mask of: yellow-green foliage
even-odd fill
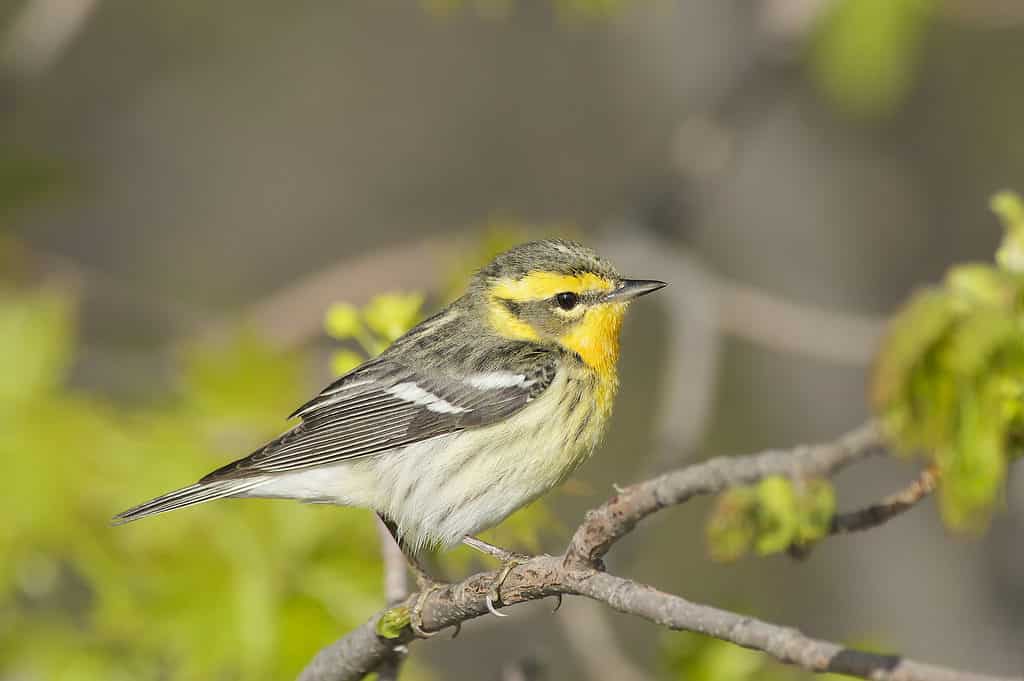
[[[795,482],[782,477],[769,477],[754,486],[733,489],[720,496],[706,528],[706,536],[710,552],[714,559],[722,561],[736,560],[754,548],[759,555],[766,555],[787,550],[790,546],[805,546],[823,537],[827,534],[835,508],[835,493],[829,481],[814,479]]]
[[[283,417],[308,394],[296,358],[279,356],[245,334],[218,348],[188,350],[177,390],[156,400],[152,406],[125,408],[66,385],[66,373],[74,358],[73,306],[60,293],[0,290],[0,463],[4,484],[0,509],[0,676],[7,678],[146,681],[291,679],[316,650],[381,607],[377,541],[371,516],[364,512],[269,501],[222,501],[115,528],[108,525],[112,514],[147,498],[185,484],[283,430]]]
[[[872,384],[872,402],[891,438],[903,453],[920,453],[934,460],[940,471],[940,508],[948,526],[959,530],[984,528],[994,504],[1000,499],[1009,458],[1019,455],[1024,429],[1024,326],[1024,209],[1016,196],[1005,192],[993,198],[993,207],[1005,223],[1006,235],[997,255],[997,265],[969,264],[951,268],[942,286],[917,293],[894,319],[879,354]]]
[[[854,117],[873,120],[890,114],[902,104],[912,84],[923,50],[925,35],[937,8],[936,0],[839,0],[826,12],[811,41],[809,65],[811,76],[824,95],[840,110]]]
[[[325,321],[325,331],[332,337],[339,340],[354,340],[361,347],[363,354],[349,348],[337,351],[332,358],[332,368],[336,375],[343,375],[368,359],[376,356],[423,318],[422,310],[424,299],[422,295],[415,293],[410,294],[392,293],[377,296],[361,310],[352,304],[343,302],[332,305],[328,310]]]
[[[690,633],[676,633],[663,637],[664,658],[667,669],[666,678],[684,681],[777,681],[785,681],[766,671],[771,665],[769,658],[762,653],[744,648],[721,640]]]

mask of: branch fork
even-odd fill
[[[840,673],[876,681],[1024,681],[1024,677],[996,677],[944,668],[893,655],[881,655],[849,649],[835,643],[811,638],[797,630],[698,603],[604,571],[602,559],[617,541],[633,530],[644,518],[664,508],[684,503],[695,496],[716,494],[735,486],[751,484],[766,477],[779,475],[794,478],[831,476],[843,467],[885,451],[879,426],[870,422],[830,443],[740,457],[717,458],[628,487],[586,515],[561,556],[534,556],[509,571],[501,587],[503,606],[560,595],[580,595],[671,629],[701,633],[765,653],[782,662],[814,672]],[[355,630],[319,652],[299,677],[299,681],[356,681],[394,657],[396,648],[407,645],[416,638],[406,625],[381,637],[381,620],[389,611],[382,611]],[[425,599],[422,610],[423,627],[433,632],[487,614],[487,595],[500,571],[479,573],[435,591]],[[869,516],[876,525],[910,508],[934,488],[934,476],[923,475],[915,485],[871,508],[886,507],[887,511],[868,511],[836,517],[845,519]],[[412,594],[399,605],[409,609],[418,595]],[[836,527],[836,532],[867,528],[860,528]]]

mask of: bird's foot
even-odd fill
[[[414,574],[418,592],[416,599],[409,611],[409,627],[418,638],[431,638],[437,635],[440,631],[428,631],[423,627],[422,611],[428,598],[435,592],[445,589],[450,584],[435,580],[417,563],[410,560],[410,567]],[[461,631],[461,623],[456,623],[452,638],[457,637]]]
[[[501,603],[501,588],[512,570],[531,559],[531,556],[511,551],[491,544],[475,537],[465,537],[463,541],[467,546],[498,559],[502,562],[502,569],[489,590],[486,599],[487,608],[489,612],[498,617],[507,617],[507,614],[499,612],[496,605]]]
[[[492,614],[499,617],[507,617],[508,615],[499,611],[496,606],[502,604],[501,593],[501,589],[512,570],[528,561],[531,557],[524,555],[511,552],[506,552],[501,570],[491,586],[486,597],[486,603],[488,611]]]
[[[440,631],[428,631],[424,629],[422,613],[425,604],[428,598],[435,592],[443,589],[446,585],[440,582],[421,580],[419,575],[417,575],[418,594],[412,606],[409,611],[409,627],[418,638],[430,638],[437,635]],[[458,633],[458,628],[456,628],[456,636]]]
[[[472,548],[502,561],[502,569],[489,590],[486,600],[488,611],[497,617],[507,617],[508,615],[498,611],[495,604],[501,604],[501,588],[512,570],[530,560],[532,556],[507,550],[472,536],[468,536],[463,539],[463,543]],[[552,612],[557,612],[562,604],[562,594],[556,594],[557,602]]]

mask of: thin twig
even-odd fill
[[[12,71],[18,77],[35,77],[43,73],[60,59],[97,9],[98,0],[30,0],[15,17],[7,34],[0,37],[0,65]]]
[[[668,506],[682,504],[694,496],[715,494],[732,487],[751,484],[769,476],[778,475],[797,479],[801,478],[829,476],[844,466],[884,450],[880,428],[874,423],[868,423],[848,433],[835,442],[813,446],[803,446],[790,450],[774,450],[743,457],[720,457],[625,488],[621,493],[598,508],[587,513],[585,521],[575,532],[566,554],[568,564],[590,565],[600,560],[616,541],[632,530],[640,520]]]
[[[698,632],[766,653],[779,660],[811,671],[842,673],[876,681],[1012,681],[1024,681],[1024,677],[993,677],[929,665],[893,655],[881,655],[847,649],[840,645],[808,637],[796,630],[686,600],[639,583],[601,571],[601,557],[642,519],[666,506],[683,503],[697,494],[715,494],[729,487],[751,483],[770,475],[787,475],[793,477],[831,475],[844,466],[883,450],[877,425],[868,424],[829,444],[710,461],[633,486],[586,516],[563,556],[536,556],[510,570],[502,585],[502,602],[505,606],[562,594],[583,595],[625,613],[632,614],[672,629]],[[393,641],[379,637],[376,630],[383,611],[338,641],[321,651],[302,674],[299,681],[353,681],[376,669],[398,645],[405,645],[415,638],[407,626]],[[499,572],[480,573],[435,591],[422,601],[423,626],[432,632],[487,614],[487,596]],[[402,607],[409,608],[418,596],[408,597]]]
[[[930,466],[922,471],[918,477],[900,491],[886,497],[877,503],[851,512],[836,514],[832,519],[828,532],[829,536],[863,531],[877,527],[906,512],[930,495],[936,489],[940,474],[936,467]],[[788,548],[788,554],[795,559],[805,560],[819,541],[803,544],[794,544]]]
[[[938,470],[933,466],[922,471],[918,477],[902,490],[885,498],[880,502],[862,509],[834,516],[830,529],[830,534],[844,534],[872,529],[909,510],[932,493],[937,487],[939,476]]]

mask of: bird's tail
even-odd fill
[[[111,521],[113,525],[120,525],[153,515],[213,500],[241,494],[268,481],[267,477],[224,479],[198,483],[173,491],[131,508],[115,516]]]

